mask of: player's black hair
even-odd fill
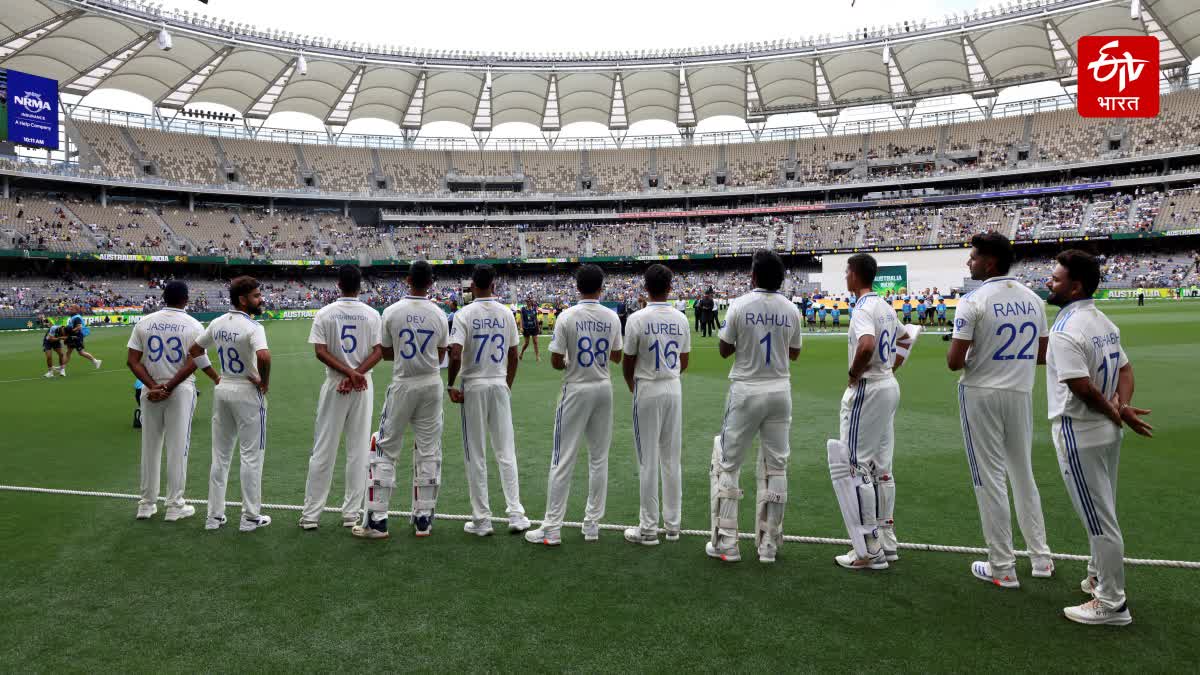
[[[878,263],[871,255],[864,253],[859,253],[851,256],[847,259],[847,266],[853,270],[860,282],[869,287],[874,283],[878,270]]]
[[[582,294],[593,294],[599,292],[603,286],[604,274],[599,266],[592,264],[584,264],[578,268],[575,275],[577,290]]]
[[[974,235],[970,241],[971,246],[977,250],[977,254],[991,258],[995,261],[996,272],[1001,275],[1007,274],[1014,259],[1014,253],[1011,241],[1004,235],[994,231]]]
[[[487,264],[479,264],[474,267],[472,274],[472,281],[476,288],[482,290],[488,290],[492,288],[495,278],[495,268]]]
[[[1085,296],[1089,298],[1093,296],[1100,282],[1101,272],[1098,260],[1087,252],[1077,249],[1063,251],[1056,256],[1055,261],[1066,269],[1070,280],[1080,282]]]
[[[777,291],[782,285],[784,277],[784,266],[780,257],[773,251],[762,249],[755,252],[752,259],[752,271],[759,287],[769,291]]]
[[[670,291],[673,275],[670,269],[664,265],[660,264],[654,264],[647,269],[644,275],[645,287],[648,293],[654,296],[662,296]]]
[[[433,279],[433,267],[427,260],[416,260],[410,265],[409,274],[410,285],[414,290],[423,291],[427,290],[432,285]]]
[[[338,279],[337,284],[339,289],[344,293],[350,295],[358,293],[361,289],[362,273],[360,269],[357,265],[348,264],[340,267],[338,271]]]
[[[236,309],[240,308],[240,299],[244,296],[259,288],[259,282],[251,276],[239,276],[230,281],[230,298],[232,306]]]
[[[187,304],[189,297],[189,290],[187,285],[182,281],[174,280],[167,283],[164,288],[163,297],[164,304],[171,307],[181,307]]]

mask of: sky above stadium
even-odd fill
[[[852,8],[850,0],[802,0],[743,4],[722,0],[691,0],[685,3],[636,0],[601,0],[597,1],[525,0],[499,3],[493,0],[420,1],[344,0],[209,0],[207,7],[196,0],[162,0],[166,6],[289,31],[371,43],[385,43],[419,48],[462,49],[484,51],[565,51],[687,47],[840,34],[858,28],[895,23],[906,19],[939,18],[950,12],[998,4],[979,0],[857,0]]]

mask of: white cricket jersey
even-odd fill
[[[509,307],[491,297],[478,299],[462,308],[456,313],[449,340],[450,345],[463,345],[461,376],[462,380],[506,378],[508,349],[517,345],[518,335],[514,316]]]
[[[202,324],[181,309],[165,308],[144,317],[135,325],[127,345],[128,348],[142,352],[141,362],[153,379],[160,384],[165,384],[171,379],[186,359],[190,346],[204,330]],[[194,375],[188,378],[187,382],[194,382]]]
[[[691,352],[691,337],[690,324],[686,316],[666,302],[650,302],[647,306],[628,317],[625,330],[623,351],[637,359],[634,378],[638,380],[659,380],[678,379],[680,374],[680,355]]]
[[[725,323],[719,331],[719,339],[735,347],[735,361],[729,375],[731,381],[747,381],[789,380],[789,349],[799,349],[802,345],[802,338],[799,311],[782,293],[756,289],[735,299],[728,310]]]
[[[852,367],[860,338],[869,335],[876,337],[876,348],[868,363],[868,367],[860,376],[868,380],[873,380],[894,377],[892,369],[895,361],[895,348],[898,337],[903,332],[903,328],[897,319],[894,307],[874,293],[867,293],[859,298],[852,312],[848,330],[848,362]]]
[[[623,347],[620,319],[615,311],[603,305],[597,300],[582,300],[563,311],[556,321],[549,349],[552,354],[564,355],[567,365],[564,375],[564,382],[569,383],[604,381],[609,379],[609,356],[614,351],[621,351]]]
[[[258,378],[256,351],[268,349],[264,327],[242,311],[232,311],[213,320],[194,342],[204,349],[216,348],[221,370],[222,384],[248,383],[251,377]]]
[[[409,295],[385,309],[383,316],[382,346],[394,350],[393,378],[424,377],[439,374],[438,348],[446,349],[448,345],[449,325],[445,314],[439,306],[424,296]]]
[[[1067,416],[1081,422],[1107,421],[1107,417],[1093,410],[1071,393],[1064,381],[1088,376],[1095,387],[1110,399],[1116,393],[1119,369],[1129,362],[1121,345],[1120,330],[1095,305],[1094,300],[1086,299],[1073,302],[1062,308],[1051,329],[1047,354],[1047,380],[1048,418],[1052,420],[1061,416]]]
[[[340,298],[318,310],[313,322],[308,340],[310,344],[324,344],[331,354],[340,359],[352,368],[356,368],[366,360],[375,346],[380,344],[380,328],[381,320],[378,312],[356,298]],[[345,375],[326,365],[328,379],[341,379]]]
[[[1032,392],[1036,369],[1039,339],[1047,334],[1047,325],[1044,302],[1034,292],[1011,276],[990,278],[958,302],[952,338],[972,341],[960,383],[969,386],[1028,392]]]

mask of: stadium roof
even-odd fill
[[[112,0],[0,0],[0,66],[57,79],[63,91],[83,95],[105,87],[136,93],[167,109],[208,102],[232,108],[247,118],[261,120],[278,111],[307,113],[334,128],[360,118],[383,119],[412,130],[434,121],[453,121],[483,132],[506,122],[526,122],[551,133],[573,122],[598,122],[618,131],[641,120],[666,120],[686,129],[707,118],[726,114],[759,123],[771,114],[810,111],[827,116],[849,106],[887,103],[903,109],[919,98],[968,93],[987,101],[1004,87],[1047,80],[1073,85],[1075,44],[1081,35],[1155,35],[1162,43],[1162,68],[1184,72],[1200,54],[1200,7],[1195,0],[1142,0],[1138,18],[1131,18],[1130,0],[1018,0],[1001,9],[861,30],[843,37],[691,49],[583,54],[489,54],[421,51],[330,40],[231,23],[194,12],[163,11],[152,3]],[[169,32],[173,48],[165,51],[157,43],[162,30]]]

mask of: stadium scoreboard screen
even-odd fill
[[[28,146],[51,150],[58,149],[59,130],[58,111],[58,81],[14,70],[0,69],[0,136],[0,140]]]

